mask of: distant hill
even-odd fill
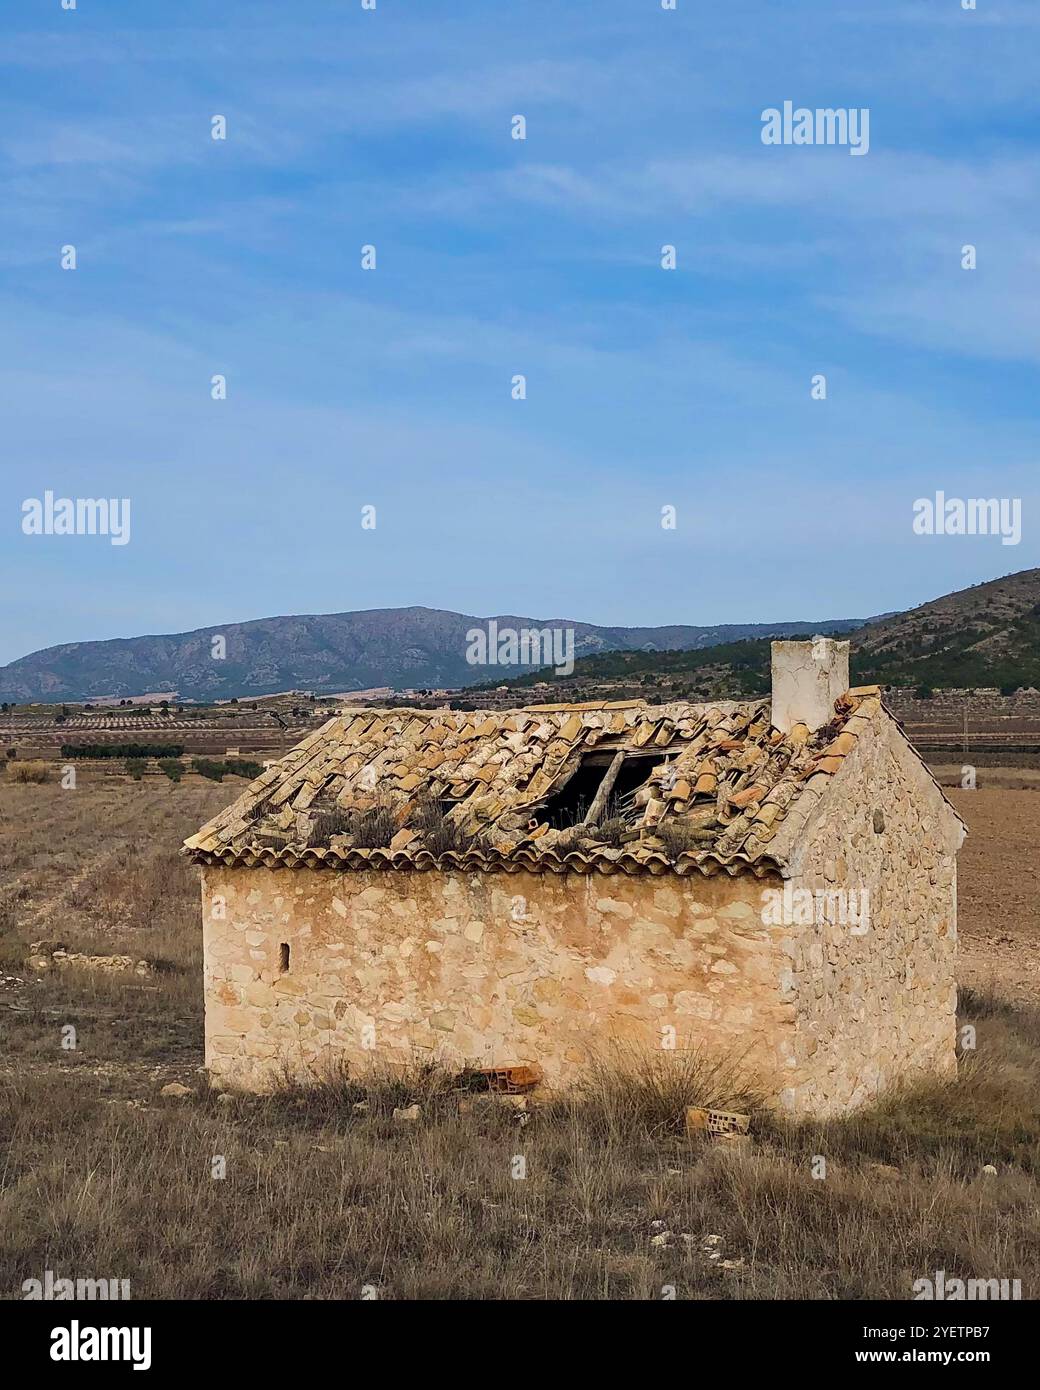
[[[82,701],[108,696],[123,698],[152,692],[199,700],[261,695],[293,689],[329,693],[381,687],[426,689],[464,686],[492,680],[497,684],[529,667],[476,667],[466,662],[467,632],[493,620],[419,606],[321,615],[276,617],[200,629],[187,633],[74,643],[40,650],[0,668],[0,699],[13,703]],[[738,639],[766,635],[807,635],[817,631],[844,631],[859,625],[858,619],[770,624],[733,624],[712,626],[606,627],[563,619],[536,619],[500,614],[493,621],[503,628],[573,628],[576,658],[615,650],[696,651]],[[218,660],[212,656],[214,638],[224,638],[227,656]]]
[[[855,671],[866,681],[904,685],[923,685],[935,688],[993,686],[1040,686],[1040,569],[1030,569],[952,593],[903,613],[872,621],[851,634]]]
[[[902,613],[886,615],[845,632],[852,645],[851,671],[856,682],[935,688],[1040,686],[1040,569],[1031,569],[957,591]],[[710,648],[654,654],[626,651],[595,655],[576,663],[574,675],[560,680],[544,670],[511,683],[523,689],[548,679],[579,698],[599,685],[613,686],[615,694],[637,693],[660,698],[755,695],[769,691],[769,640],[759,639],[716,644]],[[820,625],[818,631],[837,633],[840,627]]]

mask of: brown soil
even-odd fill
[[[958,906],[961,984],[977,989],[990,988],[1002,996],[1019,1002],[1040,1002],[1040,866],[1037,849],[1040,826],[1040,795],[1037,791],[984,786],[974,791],[948,789],[948,794],[969,830],[958,860]],[[1007,770],[1009,780],[1015,776],[1014,770]]]

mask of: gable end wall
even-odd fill
[[[957,818],[892,720],[883,713],[876,722],[876,736],[858,741],[806,831],[790,890],[808,889],[816,907],[811,924],[792,924],[783,944],[782,998],[795,1006],[796,1020],[782,1102],[795,1113],[825,1115],[856,1107],[899,1082],[956,1072],[956,851],[964,834]],[[862,890],[869,892],[867,930],[855,919],[863,905]],[[883,819],[883,828],[875,829],[875,811]]]

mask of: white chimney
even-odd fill
[[[834,718],[834,702],[849,689],[849,642],[818,636],[809,641],[775,641],[771,643],[772,725],[787,734],[795,723],[802,722],[813,732]]]

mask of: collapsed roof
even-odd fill
[[[769,701],[703,704],[627,702],[530,706],[510,712],[393,709],[344,712],[327,723],[254,780],[237,801],[185,842],[185,849],[198,863],[227,865],[353,869],[460,869],[481,871],[774,873],[783,868],[799,831],[846,756],[883,713],[878,687],[853,688],[836,701],[833,720],[815,732],[797,723],[785,734],[770,726]]]

